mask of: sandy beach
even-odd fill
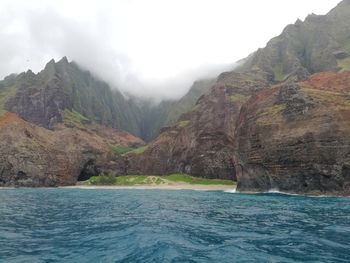
[[[230,191],[234,192],[236,188],[235,184],[231,186],[229,185],[206,185],[188,184],[184,184],[180,183],[178,184],[171,184],[149,185],[136,185],[130,186],[98,185],[84,185],[66,186],[61,188],[65,188],[88,189],[130,189],[149,190],[154,189],[175,190],[190,190],[213,191]]]

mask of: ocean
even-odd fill
[[[217,191],[169,190],[137,190],[40,188],[38,189],[0,189],[0,262],[123,262],[350,262],[350,198],[334,197],[315,197],[295,196],[276,193],[258,194],[242,194]]]

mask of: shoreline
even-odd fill
[[[140,185],[126,186],[120,185],[86,185],[64,186],[58,188],[73,189],[112,189],[121,190],[125,189],[146,190],[187,190],[210,191],[230,191],[235,192],[236,190],[236,185],[210,185],[188,184],[174,184],[168,185],[162,184],[164,185]]]
[[[183,190],[206,191],[222,191],[228,193],[244,194],[248,195],[271,194],[278,194],[291,196],[308,197],[314,197],[318,198],[323,197],[348,198],[350,198],[350,195],[337,193],[297,193],[293,192],[273,191],[237,191],[236,185],[211,185],[189,184],[176,184],[168,185],[162,184],[164,185],[133,185],[129,186],[125,185],[71,185],[67,186],[45,187],[25,187],[3,186],[0,187],[0,190],[30,189],[74,189],[97,190]]]

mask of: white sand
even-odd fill
[[[113,186],[105,185],[107,186],[86,185],[66,186],[60,188],[66,188],[87,189],[144,189],[154,189],[175,190],[192,190],[213,191],[225,191],[234,192],[236,188],[235,184],[231,186],[229,185],[201,185],[191,184],[177,183],[179,184],[174,184],[146,185],[122,186]]]

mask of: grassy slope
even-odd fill
[[[6,102],[11,98],[15,96],[16,92],[16,89],[13,85],[12,87],[8,87],[0,89],[0,114],[6,112],[5,107]]]
[[[89,185],[111,185],[122,186],[145,185],[150,185],[173,184],[177,184],[175,183],[184,184],[212,185],[233,185],[236,183],[229,180],[209,179],[194,177],[188,175],[182,174],[171,174],[173,175],[159,176],[136,175],[122,176],[111,176],[107,175],[95,176],[84,182],[84,184]]]
[[[130,153],[131,154],[141,154],[146,150],[148,146],[147,145],[136,148],[129,147],[120,145],[112,145],[111,148],[112,152],[117,155],[126,155]]]
[[[89,121],[89,119],[88,119],[75,110],[71,111],[67,109],[65,109],[64,112],[64,122],[65,126],[72,128],[74,127],[84,130],[85,128],[83,122],[85,121]]]
[[[350,70],[350,58],[344,58],[346,59],[337,60],[338,65],[340,69],[340,71]]]

